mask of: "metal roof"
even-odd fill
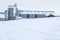
[[[47,13],[52,14],[50,13],[54,13],[54,11],[40,11],[28,10],[18,10],[18,13],[23,14],[39,14],[43,13],[43,14]]]

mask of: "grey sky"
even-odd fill
[[[53,10],[57,12],[59,12],[60,10],[60,0],[0,0],[0,5],[1,5],[0,7],[0,11],[4,11],[6,8],[7,10],[8,4],[12,4],[17,3],[18,8],[22,10]]]

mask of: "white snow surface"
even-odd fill
[[[30,19],[22,19],[18,20],[4,21],[0,21],[0,40],[60,40],[60,17],[53,17],[49,18],[44,18]]]

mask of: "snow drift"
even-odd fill
[[[13,20],[9,21],[0,21],[0,40],[60,40],[60,17],[53,17],[49,18],[44,18],[30,19],[23,19],[17,20],[11,21]]]

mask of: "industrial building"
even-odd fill
[[[25,18],[44,18],[48,16],[48,15],[45,14],[51,14],[55,12],[53,11],[25,11],[21,12],[20,10],[19,15],[20,17]]]
[[[13,4],[15,5],[8,5],[8,10],[4,10],[6,11],[2,14],[5,14],[5,18],[3,19],[8,20],[14,20],[18,17],[27,18],[40,18],[51,17],[49,16],[54,17],[54,15],[51,15],[54,13],[54,11],[41,11],[29,10],[18,10],[17,5],[18,4]],[[46,14],[50,14],[50,15],[46,15]]]
[[[8,5],[8,10],[5,10],[5,20],[14,20],[16,17],[15,13],[16,15],[15,10],[15,5]]]

